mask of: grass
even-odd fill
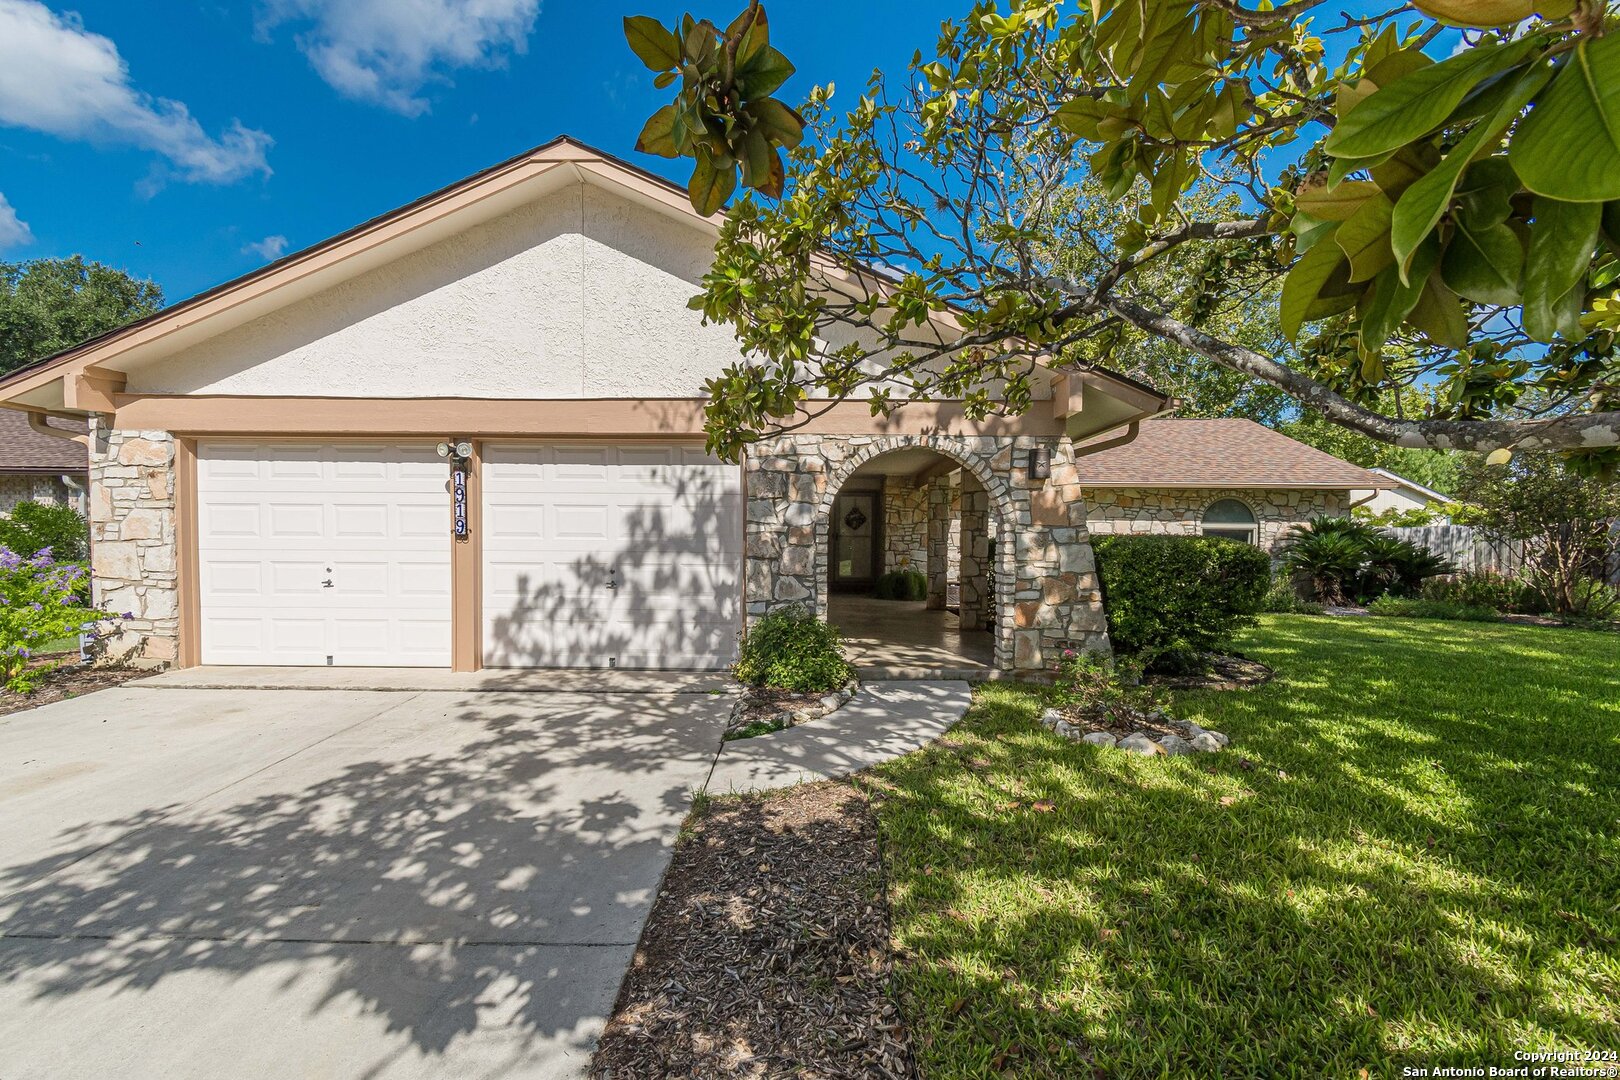
[[[897,975],[925,1076],[1399,1076],[1402,1066],[1513,1064],[1514,1050],[1620,1050],[1620,636],[1522,626],[1268,616],[1239,642],[1244,654],[1274,666],[1279,677],[1257,691],[1179,694],[1176,712],[1233,738],[1226,753],[1153,760],[1071,743],[1039,727],[1040,690],[987,683],[962,724],[937,746],[887,765],[866,782],[877,802],[901,961]]]

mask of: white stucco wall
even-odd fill
[[[1359,489],[1350,491],[1350,502],[1373,516],[1388,511],[1404,511],[1428,509],[1449,520],[1446,514],[1446,504],[1432,499],[1415,489],[1403,487],[1385,489]]]
[[[686,307],[711,259],[712,237],[702,226],[671,218],[581,183],[183,351],[131,376],[131,391],[155,393],[372,397],[510,397],[535,398],[700,397],[704,381],[739,356],[729,327],[702,324],[701,316]]]

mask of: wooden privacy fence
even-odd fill
[[[1473,527],[1458,525],[1436,525],[1432,526],[1389,528],[1385,530],[1399,538],[1410,541],[1452,562],[1459,571],[1490,572],[1506,575],[1517,574],[1525,565],[1526,544],[1494,543],[1484,539]],[[1608,562],[1606,577],[1610,584],[1620,585],[1620,544],[1615,544]],[[1620,520],[1611,523],[1611,532],[1620,541]]]
[[[1458,525],[1435,525],[1414,527],[1397,527],[1384,530],[1399,538],[1413,543],[1452,562],[1459,571],[1490,572],[1505,575],[1515,574],[1524,566],[1525,560],[1522,545],[1487,541],[1473,527]]]

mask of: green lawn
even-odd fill
[[[925,1077],[1201,1075],[1398,1076],[1403,1065],[1511,1064],[1516,1048],[1620,1050],[1620,635],[1514,626],[1273,615],[1241,639],[1240,650],[1275,667],[1279,677],[1258,691],[1181,694],[1176,712],[1233,738],[1223,754],[1148,760],[1068,742],[1038,727],[1039,691],[986,684],[968,718],[939,745],[884,767],[868,782],[878,800],[898,943],[904,954],[897,979],[915,1026]]]

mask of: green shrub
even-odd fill
[[[1499,615],[1489,607],[1446,601],[1385,595],[1374,599],[1367,606],[1374,615],[1463,621],[1497,621]]]
[[[6,690],[23,694],[32,691],[42,676],[54,665],[35,664],[35,656],[46,643],[79,635],[82,624],[107,617],[82,602],[88,576],[82,563],[57,563],[46,550],[26,559],[8,550],[0,549],[0,682]]]
[[[1224,646],[1236,631],[1252,623],[1270,582],[1270,560],[1265,552],[1238,541],[1213,537],[1119,535],[1094,540],[1109,632],[1116,649],[1135,658],[1144,668],[1163,671],[1192,671],[1201,667],[1201,654]]]
[[[70,507],[24,500],[13,507],[8,518],[0,518],[0,546],[28,559],[42,550],[49,549],[56,562],[77,562],[87,558],[89,540],[88,525],[83,517]]]
[[[1388,593],[1410,596],[1418,593],[1426,579],[1452,572],[1451,564],[1421,546],[1392,536],[1363,522],[1341,517],[1317,516],[1292,535],[1283,548],[1282,565],[1290,574],[1309,583],[1312,598],[1324,604],[1340,605],[1356,601],[1363,602]]]
[[[886,573],[878,577],[874,589],[874,594],[878,599],[895,600],[925,600],[927,596],[927,577],[924,573],[914,570],[898,570]]]
[[[1291,575],[1285,572],[1279,571],[1273,575],[1270,587],[1262,598],[1258,611],[1262,613],[1319,615],[1324,612],[1321,605],[1301,598]]]
[[[1546,609],[1546,602],[1531,584],[1521,579],[1492,572],[1465,571],[1449,577],[1430,579],[1424,583],[1421,593],[1423,599],[1487,608],[1504,613],[1537,613]]]
[[[771,612],[753,625],[744,636],[734,674],[742,682],[749,685],[799,692],[819,692],[835,689],[849,680],[854,671],[844,658],[841,636],[836,628],[817,618],[801,605]]]

